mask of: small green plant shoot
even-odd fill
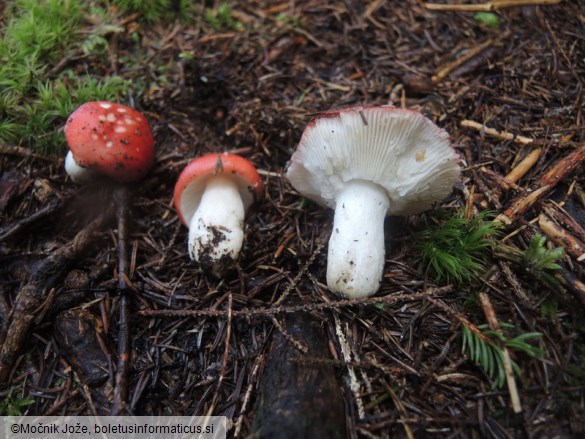
[[[227,3],[222,3],[215,9],[207,9],[205,13],[205,17],[206,21],[210,24],[213,29],[217,31],[224,29],[232,29],[236,30],[240,29],[244,26],[240,21],[236,20],[233,16],[230,8]]]
[[[511,261],[518,265],[537,279],[548,284],[557,285],[558,281],[548,272],[561,269],[561,267],[558,263],[565,255],[565,248],[559,247],[549,249],[546,245],[546,238],[540,235],[536,235],[532,237],[528,247],[524,252],[514,247],[498,242],[494,251],[497,256]]]
[[[477,12],[474,16],[474,20],[481,25],[488,26],[495,29],[499,28],[500,24],[499,18],[496,14],[489,12]]]
[[[118,7],[125,13],[139,13],[141,18],[148,22],[153,23],[160,22],[177,18],[184,20],[194,9],[193,2],[186,0],[111,0],[110,3]]]
[[[26,398],[15,395],[14,388],[10,388],[3,401],[0,402],[0,416],[19,416],[23,414],[24,409],[30,405],[34,403],[34,399],[29,397]]]
[[[498,233],[498,224],[490,220],[491,212],[486,211],[471,219],[467,219],[460,215],[454,216],[431,226],[417,235],[415,248],[419,255],[418,260],[426,272],[430,272],[439,283],[460,283],[469,281],[478,277],[485,270],[485,259],[486,251],[491,249],[493,245],[493,239]]]
[[[523,257],[523,264],[529,271],[538,272],[542,272],[545,270],[557,270],[561,268],[557,262],[563,258],[565,254],[564,248],[560,247],[549,249],[545,246],[546,242],[546,237],[539,235],[535,235],[531,240],[530,244]]]
[[[526,342],[529,340],[542,337],[542,334],[538,332],[528,332],[510,339],[503,332],[489,329],[487,324],[480,325],[472,329],[469,325],[462,324],[462,331],[463,338],[462,345],[462,352],[483,369],[490,379],[494,388],[501,388],[505,382],[504,355],[503,346],[514,352],[521,352],[533,357],[542,355],[542,351],[538,348]],[[517,375],[521,375],[521,368],[512,360],[512,368]],[[509,330],[513,328],[512,324],[500,323],[501,328],[505,330]]]

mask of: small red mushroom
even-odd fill
[[[74,182],[80,183],[90,181],[96,173],[105,175],[119,182],[125,183],[137,181],[143,178],[154,164],[154,139],[147,119],[138,111],[123,105],[107,102],[88,102],[82,105],[69,116],[64,129],[66,140],[70,150],[66,156],[65,169]]]
[[[224,153],[202,156],[190,162],[180,175],[174,189],[174,201],[180,219],[189,229],[188,249],[191,259],[197,262],[202,269],[210,269],[213,275],[220,277],[230,268],[238,257],[243,243],[243,229],[245,212],[258,196],[262,195],[263,185],[260,177],[254,166],[246,159],[237,155]]]

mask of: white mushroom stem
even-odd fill
[[[73,182],[79,184],[83,183],[87,183],[95,178],[96,172],[83,167],[77,164],[73,156],[71,151],[68,151],[65,160],[65,172],[69,175]]]
[[[327,283],[330,290],[351,298],[365,297],[375,294],[379,287],[383,273],[385,255],[384,236],[384,221],[390,202],[385,189],[378,185],[364,180],[352,180],[346,184],[336,198],[336,205],[333,228],[329,244],[327,270]]]
[[[189,223],[189,235],[188,244],[190,257],[204,266],[209,266],[214,275],[221,276],[223,269],[237,259],[242,246],[244,234],[243,229],[245,210],[243,202],[236,182],[228,176],[224,176],[220,174],[212,177],[208,180],[199,205]]]

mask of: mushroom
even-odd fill
[[[74,182],[83,183],[93,180],[97,174],[101,174],[123,183],[138,181],[146,175],[154,163],[154,142],[152,133],[146,118],[138,111],[123,105],[107,102],[88,102],[82,105],[69,116],[64,129],[67,143],[70,149],[65,160],[65,170]]]
[[[65,160],[65,170],[75,183],[86,183],[92,181],[99,175],[104,175],[120,183],[127,183],[139,181],[148,173],[154,162],[154,140],[148,121],[140,112],[129,107],[114,103],[100,101],[84,103],[68,117],[64,130],[67,143],[70,149]],[[115,389],[111,414],[115,415],[120,414],[126,403],[126,394],[119,383],[125,383],[130,360],[129,337],[128,299],[126,278],[127,232],[126,226],[129,200],[129,190],[126,184],[121,184],[114,192],[118,225],[117,253],[118,259],[118,282],[117,289],[120,296],[119,308],[118,333],[119,347],[117,368],[115,380],[120,387]]]
[[[307,126],[285,174],[293,186],[299,193],[321,205],[335,209],[334,222],[328,249],[327,284],[331,291],[353,298],[374,295],[379,288],[382,279],[385,255],[384,236],[384,220],[387,215],[406,215],[426,211],[449,194],[460,173],[459,158],[450,143],[448,134],[418,112],[389,106],[355,106],[318,114]]]
[[[211,271],[214,276],[221,277],[238,257],[243,243],[244,234],[243,229],[245,213],[256,198],[262,195],[263,187],[261,179],[254,166],[245,158],[232,154],[225,153],[204,155],[190,162],[180,175],[174,189],[174,201],[180,220],[189,227],[188,249],[191,259],[197,262],[202,269]]]

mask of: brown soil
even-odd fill
[[[319,320],[329,350],[301,360],[309,367],[322,363],[333,370],[344,397],[347,437],[577,437],[585,434],[585,369],[583,264],[578,244],[585,242],[584,118],[583,107],[585,69],[585,1],[573,0],[556,5],[515,7],[498,11],[500,26],[496,29],[480,25],[469,12],[427,12],[419,1],[298,1],[230,1],[231,9],[244,28],[215,31],[206,23],[138,29],[149,57],[140,70],[124,71],[123,59],[130,55],[129,35],[119,36],[105,70],[150,83],[148,95],[134,104],[150,118],[157,142],[157,163],[147,178],[133,190],[127,225],[127,264],[122,277],[117,259],[118,227],[113,214],[73,259],[65,245],[112,204],[112,187],[77,187],[64,177],[62,158],[31,156],[25,150],[3,145],[0,160],[1,235],[0,248],[0,341],[5,339],[11,324],[29,328],[22,347],[6,360],[0,400],[11,390],[35,401],[27,407],[29,414],[109,413],[115,398],[122,398],[123,413],[162,415],[227,415],[238,438],[251,434],[262,375],[274,333],[286,333],[282,308],[269,313],[266,308],[299,306]],[[356,304],[334,298],[325,285],[326,243],[331,230],[332,212],[302,199],[281,175],[311,114],[354,104],[391,104],[420,110],[449,132],[465,166],[461,180],[441,206],[447,212],[492,210],[506,217],[505,244],[524,252],[532,236],[546,232],[541,215],[562,227],[567,235],[556,243],[567,248],[556,288],[541,282],[512,261],[493,255],[485,283],[439,288],[413,262],[411,244],[414,232],[423,228],[429,213],[387,223],[385,279],[375,299]],[[172,203],[172,189],[180,171],[192,156],[219,151],[235,152],[249,158],[262,172],[266,195],[246,216],[246,241],[236,269],[220,281],[199,272],[187,256],[187,229],[180,224]],[[461,322],[494,324],[494,320],[514,325],[516,332],[542,332],[541,357],[510,353],[523,372],[515,378],[522,411],[515,414],[507,386],[494,390],[484,372],[461,353]],[[91,348],[91,358],[111,377],[105,382],[94,366],[80,365],[79,337],[67,337],[58,313],[83,306],[92,313],[67,313],[67,319],[78,318],[91,343],[100,343],[103,355]],[[131,349],[127,376],[115,381],[119,329],[128,329]],[[534,148],[543,149],[537,161],[515,184],[503,178]],[[15,321],[19,294],[33,289],[36,295],[26,324]],[[127,327],[119,328],[120,295],[127,295],[130,319]],[[467,119],[499,131],[498,137],[461,123]],[[182,310],[176,315],[146,315],[146,310]],[[60,270],[44,261],[57,253]],[[115,386],[127,388],[127,398],[115,396]],[[128,33],[144,24],[125,22]],[[522,136],[535,140],[522,144]]]

